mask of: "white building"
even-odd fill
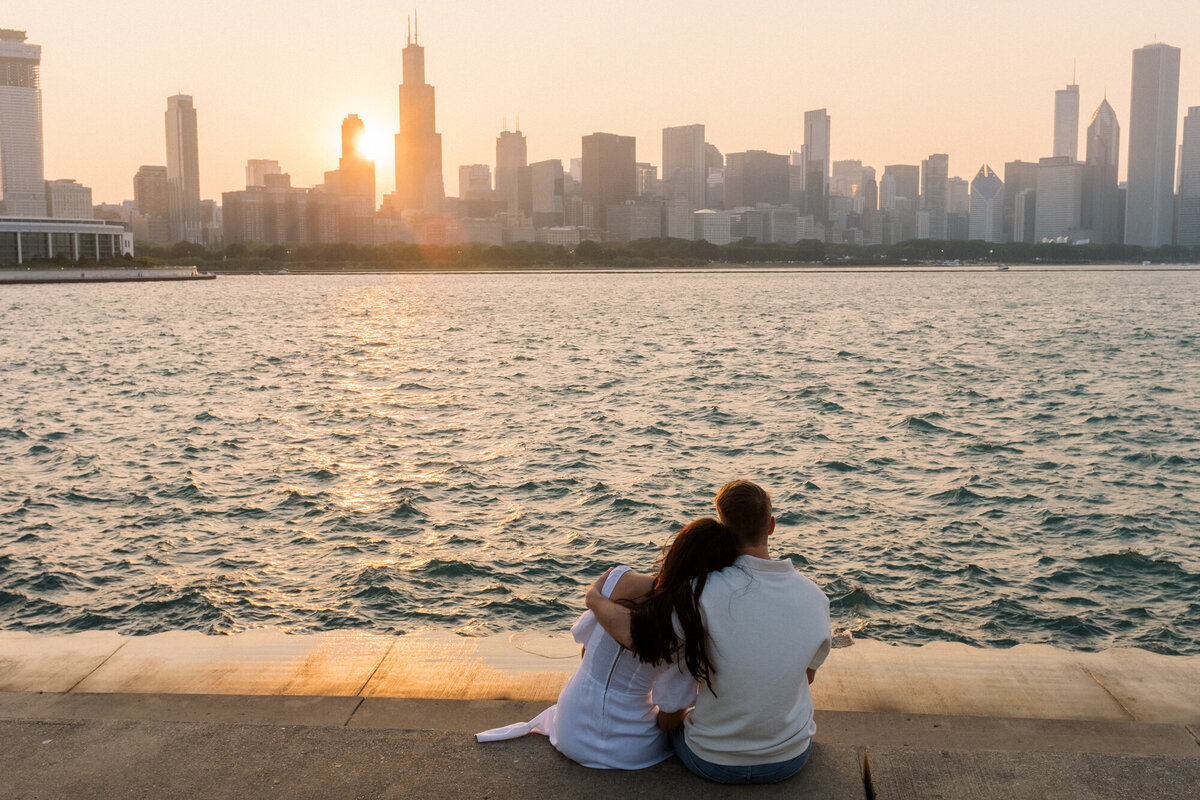
[[[66,259],[72,261],[102,261],[133,254],[132,237],[121,222],[98,220],[54,220],[43,218],[0,218],[0,265],[15,265],[28,263],[35,260]]]
[[[970,206],[969,239],[996,243],[1003,242],[1004,202],[1004,184],[997,174],[985,163],[971,182]]]
[[[1053,147],[1053,156],[1066,156],[1072,161],[1078,160],[1079,120],[1079,87],[1075,83],[1055,92],[1054,136]]]
[[[1034,242],[1040,242],[1073,239],[1078,236],[1081,222],[1083,179],[1084,164],[1071,161],[1066,155],[1040,159],[1037,174],[1036,205],[1034,235]]]
[[[92,219],[94,214],[91,189],[69,179],[45,181],[46,216],[61,219]]]
[[[46,215],[41,93],[40,88],[40,46],[26,43],[26,32],[0,28],[0,216],[41,217]]]
[[[699,240],[705,240],[717,245],[728,244],[732,241],[731,236],[731,216],[729,212],[709,209],[702,209],[694,213],[694,239]]]
[[[1125,230],[1124,243],[1146,247],[1156,247],[1173,243],[1175,165],[1180,65],[1180,49],[1160,43],[1155,43],[1134,51],[1133,60]],[[1039,194],[1039,208],[1043,202]]]

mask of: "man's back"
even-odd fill
[[[788,560],[773,561],[742,554],[733,566],[709,576],[699,603],[709,641],[709,655],[715,669],[710,693],[703,684],[694,710],[686,721],[686,742],[696,755],[715,764],[750,765],[786,761],[804,753],[816,728],[805,669],[820,667],[830,648],[829,603],[822,591],[811,581],[796,572]]]

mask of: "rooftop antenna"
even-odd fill
[[[407,38],[406,43],[410,45],[412,44],[412,20],[411,16],[407,18],[408,28]]]
[[[502,118],[502,132],[506,132],[507,130],[507,118],[505,114]]]
[[[414,43],[419,44],[419,21],[416,8],[414,11],[413,17],[414,23]]]
[[[1073,61],[1073,73],[1072,84],[1075,85],[1077,84],[1076,75],[1077,77],[1077,56]]]
[[[516,116],[515,130],[519,133],[520,132],[519,113]]]

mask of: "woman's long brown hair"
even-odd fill
[[[732,532],[715,519],[703,518],[689,523],[679,531],[661,556],[659,570],[650,594],[634,602],[627,603],[631,610],[631,633],[634,653],[644,662],[655,665],[674,660],[682,648],[685,666],[695,679],[706,684],[711,692],[711,677],[716,673],[708,654],[708,644],[699,607],[699,600],[709,574],[730,566],[739,554],[737,541]]]

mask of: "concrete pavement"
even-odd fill
[[[50,636],[0,631],[0,798],[149,797],[654,797],[684,793],[696,797],[965,798],[969,800],[1187,798],[1200,796],[1200,658],[1161,656],[1132,649],[1084,655],[1038,645],[986,651],[949,643],[906,648],[865,641],[834,651],[814,686],[819,734],[813,759],[802,774],[776,787],[719,787],[691,776],[674,759],[639,773],[587,770],[560,756],[542,736],[483,745],[473,742],[472,732],[531,717],[552,701],[579,658],[570,639],[528,633],[475,639],[435,633],[388,637],[350,632],[305,636],[259,631],[225,638],[181,632],[129,639],[105,633]]]

